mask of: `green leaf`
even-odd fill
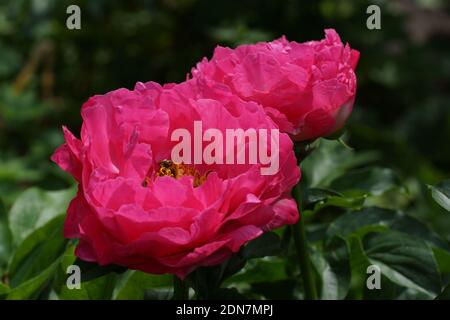
[[[349,260],[351,272],[350,291],[348,297],[351,299],[363,299],[365,288],[366,288],[367,268],[370,264],[370,262],[364,252],[362,244],[361,238],[355,235],[352,235],[347,240],[347,244],[350,254],[350,258]]]
[[[157,288],[162,289],[167,288],[171,288],[172,284],[172,277],[169,275],[153,275],[138,271],[130,270],[124,274],[115,289],[114,298],[118,300],[141,300],[145,298],[146,291],[150,289],[155,289]]]
[[[13,300],[34,299],[38,298],[41,291],[48,285],[52,278],[61,260],[58,259],[51,264],[51,265],[36,276],[28,280],[17,287],[11,290],[7,297],[8,300]]]
[[[61,289],[58,295],[60,299],[65,300],[107,300],[112,298],[113,292],[117,278],[117,274],[109,273],[88,281],[81,282],[81,289],[70,289],[64,284]]]
[[[329,243],[336,237],[341,237],[346,240],[350,249],[350,260],[352,275],[350,299],[361,299],[365,296],[371,297],[392,295],[398,297],[400,293],[404,298],[408,297],[412,298],[423,297],[431,298],[435,295],[439,278],[439,274],[433,251],[437,247],[441,253],[440,257],[446,257],[449,251],[448,244],[437,236],[427,227],[415,219],[396,211],[373,207],[354,212],[349,212],[341,216],[330,224],[326,233],[325,244]],[[392,281],[392,285],[381,286],[384,293],[378,294],[365,290],[366,269],[369,264],[373,264],[372,258],[368,252],[367,243],[362,247],[361,239],[370,238],[374,235],[367,235],[374,232],[382,232],[378,237],[389,237],[393,235],[414,235],[413,244],[418,247],[417,252],[426,251],[428,255],[421,260],[427,260],[431,266],[429,271],[420,270],[420,272],[428,273],[433,281],[431,286],[423,288],[423,281],[416,284],[408,279],[402,282],[398,279],[407,276],[398,271],[396,266],[392,266],[387,263],[384,264],[384,269],[380,266],[383,276]],[[414,271],[415,264],[405,265],[403,271],[407,272]],[[402,250],[402,243],[400,239],[397,243],[391,243],[394,249]],[[443,259],[436,256],[440,268],[447,268]],[[397,288],[395,284],[408,288],[408,291]],[[410,260],[416,259],[411,257]]]
[[[13,257],[9,267],[10,283],[13,288],[33,277],[41,273],[45,269],[64,252],[67,241],[63,237],[62,232],[64,216],[59,216],[50,221],[30,234],[20,245],[17,249]]]
[[[220,266],[219,269],[214,272],[209,271],[209,277],[213,277],[215,276],[219,277],[216,283],[219,284],[229,277],[235,274],[243,268],[249,260],[254,259],[275,256],[280,254],[283,250],[283,245],[280,237],[275,232],[266,232],[259,237],[251,241],[241,249],[238,253],[234,255]]]
[[[41,227],[54,218],[59,215],[63,215],[66,211],[70,200],[74,197],[75,191],[73,188],[59,191],[45,191],[35,188],[31,188],[22,193],[17,199],[10,210],[9,217],[10,228],[16,245],[23,241],[26,237],[39,227]]]
[[[274,256],[280,254],[282,250],[281,241],[280,237],[276,233],[272,232],[266,232],[257,238],[251,241],[245,246],[243,248],[241,252],[242,257],[248,260],[249,259],[259,258],[269,256]]]
[[[367,193],[355,192],[348,193],[339,195],[340,196],[329,196],[324,200],[319,202],[315,205],[314,210],[316,212],[327,207],[349,208],[350,209],[361,209],[367,197]]]
[[[303,209],[310,208],[308,207],[313,207],[313,205],[321,201],[325,201],[328,197],[333,196],[341,196],[343,195],[335,191],[327,189],[315,188],[306,188],[302,193],[302,203]]]
[[[364,251],[361,239],[355,236],[353,236],[347,241],[350,252],[351,278],[351,288],[346,298],[347,299],[356,299],[360,300],[373,299],[430,299],[429,295],[419,291],[403,287],[393,282],[383,274],[381,269],[381,288],[372,290],[368,289],[366,282],[368,278],[367,268],[372,264]]]
[[[346,239],[354,235],[361,237],[370,232],[386,230],[396,217],[396,213],[394,211],[371,207],[373,208],[368,208],[358,211],[351,211],[339,217],[330,224],[326,233],[327,242],[336,237],[340,237]]]
[[[9,260],[12,248],[11,240],[11,233],[9,229],[7,215],[2,201],[0,198],[0,275],[3,268],[5,267]]]
[[[371,263],[380,267],[382,273],[393,282],[404,287],[420,291],[432,297],[440,293],[441,283],[437,265],[433,255],[432,249],[424,241],[400,232],[387,232],[367,236],[363,242],[364,251]]]
[[[445,209],[450,212],[450,180],[444,180],[437,185],[435,186],[428,186],[430,187],[432,196],[437,203]]]
[[[361,210],[348,212],[342,215],[330,224],[326,232],[326,243],[336,236],[339,236],[345,239],[353,235],[361,237],[370,232],[385,231],[391,229],[414,235],[426,241],[434,247],[442,248],[446,250],[450,250],[449,245],[433,232],[425,225],[416,219],[406,215],[401,212],[392,210],[373,207],[369,207]]]
[[[351,276],[349,260],[349,252],[345,241],[339,238],[335,238],[332,244],[328,246],[324,252],[318,250],[314,250],[312,256],[312,261],[315,268],[320,277],[321,287],[321,291],[320,295],[321,299],[330,300],[344,299],[348,292],[350,285]]]
[[[433,252],[441,274],[446,274],[450,273],[450,251],[439,248],[433,248]]]
[[[304,178],[310,187],[317,187],[324,188],[329,187],[332,182],[337,178],[341,176],[351,169],[368,163],[377,159],[378,155],[374,152],[357,153],[344,147],[337,141],[333,141],[322,139],[321,138],[319,147],[302,162],[302,171],[304,174]]]
[[[99,274],[95,277],[86,277],[90,279],[83,279],[83,269],[81,269],[81,278],[80,289],[75,288],[70,290],[67,285],[67,280],[70,275],[67,272],[68,267],[77,264],[77,257],[74,255],[75,245],[72,245],[67,248],[65,252],[61,257],[61,262],[60,267],[58,270],[58,274],[53,287],[59,299],[66,300],[100,300],[111,299],[119,276],[117,274],[109,272]],[[92,269],[87,271],[92,272]]]
[[[445,287],[443,291],[436,297],[436,300],[450,300],[450,285],[446,287]]]
[[[188,276],[188,280],[198,295],[202,298],[208,298],[222,283],[226,279],[241,270],[246,264],[248,260],[258,258],[276,255],[282,253],[282,245],[280,237],[275,232],[267,232],[259,237],[251,241],[246,245],[237,253],[233,255],[226,261],[219,266],[211,267],[200,267]]]
[[[355,190],[368,192],[373,195],[380,195],[389,190],[398,186],[399,184],[399,180],[395,173],[391,169],[374,167],[376,168],[365,168],[352,171],[334,180],[330,187],[336,190],[343,191]]]
[[[101,266],[96,263],[84,261],[78,258],[77,258],[73,264],[79,266],[81,270],[81,281],[84,282],[89,281],[96,278],[104,276],[111,273],[115,273],[118,274],[123,273],[128,270],[126,267],[110,264],[111,265]]]
[[[271,257],[269,258],[261,259],[257,259],[248,261],[244,268],[236,274],[225,281],[224,284],[225,286],[233,284],[240,283],[246,284],[253,283],[268,281],[278,281],[287,279],[288,277],[285,270],[285,260],[278,257]]]
[[[174,293],[173,288],[157,288],[153,289],[149,289],[145,290],[144,299],[145,300],[171,300],[173,299],[173,295]]]

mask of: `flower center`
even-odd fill
[[[202,175],[195,167],[186,165],[182,163],[178,164],[173,163],[173,161],[169,160],[162,160],[159,164],[159,168],[156,172],[156,176],[160,177],[163,176],[169,176],[177,179],[184,176],[190,176],[194,177],[193,185],[196,187],[200,186],[206,179],[210,171]],[[149,176],[147,175],[143,182],[143,186],[145,187],[149,184],[150,180]]]

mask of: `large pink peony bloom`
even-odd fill
[[[335,30],[327,28],[325,40],[302,43],[290,42],[284,37],[269,43],[263,42],[252,45],[243,45],[233,49],[218,46],[215,50],[214,54],[210,61],[205,58],[191,71],[194,78],[207,78],[228,85],[233,92],[246,101],[253,101],[262,105],[266,111],[283,131],[291,134],[294,140],[308,140],[328,135],[341,128],[350,114],[353,106],[356,90],[356,77],[354,72],[359,56],[359,52],[351,49],[348,44],[344,46]]]
[[[198,266],[207,266],[221,263],[248,241],[257,237],[265,231],[297,222],[298,211],[289,191],[301,177],[288,135],[280,133],[280,169],[276,175],[260,175],[260,164],[220,164],[185,166],[184,174],[174,177],[161,173],[175,143],[170,141],[170,133],[177,128],[185,128],[192,132],[194,120],[202,120],[204,130],[215,127],[221,130],[233,128],[276,128],[257,103],[246,102],[231,94],[226,86],[209,84],[191,80],[183,84],[162,87],[155,83],[138,83],[133,91],[121,89],[90,98],[81,108],[83,122],[80,141],[64,127],[65,143],[56,150],[51,159],[79,182],[78,194],[69,206],[64,231],[66,237],[80,239],[75,254],[84,260],[97,262],[102,265],[112,263],[152,273],[173,273],[182,278]]]

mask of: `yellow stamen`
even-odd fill
[[[200,174],[200,172],[195,168],[191,166],[188,166],[184,164],[176,164],[172,162],[174,161],[168,160],[162,160],[159,164],[159,168],[155,175],[160,176],[169,176],[177,179],[184,176],[190,176],[194,177],[194,187],[198,187],[204,182],[205,182],[208,175],[210,171],[204,174]],[[147,186],[149,182],[149,178],[147,176],[143,182],[143,186]]]

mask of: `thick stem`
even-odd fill
[[[304,219],[302,216],[297,223],[292,226],[292,230],[294,238],[299,264],[300,269],[303,280],[305,292],[305,299],[310,300],[315,300],[318,298],[317,293],[315,281],[309,254],[306,233],[305,228]],[[294,189],[294,196],[296,200],[298,209],[301,215],[302,211],[301,192],[299,183]]]
[[[189,288],[186,282],[182,280],[180,280],[177,276],[173,276],[174,299],[175,300],[188,300],[189,298]]]

